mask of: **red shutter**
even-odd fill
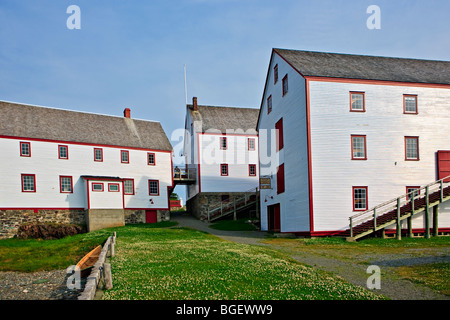
[[[275,127],[276,131],[276,151],[282,150],[284,146],[283,137],[283,118],[282,118],[276,123]]]
[[[438,169],[439,175],[438,179],[442,179],[448,176],[450,176],[450,151],[444,151],[440,150],[439,152],[438,150]],[[446,182],[450,182],[450,178],[443,181]]]
[[[277,194],[283,193],[285,190],[285,179],[284,168],[284,164],[282,164],[278,167],[277,174]]]

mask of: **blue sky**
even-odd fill
[[[450,1],[362,0],[181,0],[177,1],[101,0],[0,0],[0,100],[4,100],[74,110],[121,116],[124,108],[130,107],[134,118],[160,121],[170,139],[175,129],[184,127],[185,111],[184,64],[187,70],[187,86],[188,102],[197,95],[199,104],[251,107],[259,108],[271,51],[273,47],[291,49],[442,60],[450,60]],[[68,5],[79,5],[81,12],[81,30],[69,30],[65,24],[69,16],[66,12]],[[365,24],[369,16],[365,11],[370,4],[381,8],[381,30],[369,30]],[[177,188],[176,192],[184,195],[184,190]],[[179,141],[171,141],[175,147]]]

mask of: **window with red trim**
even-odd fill
[[[22,192],[36,192],[36,181],[35,174],[21,174],[21,178]]]
[[[31,157],[31,146],[30,142],[20,142],[20,156],[23,157]]]
[[[147,153],[147,159],[148,165],[154,165],[156,164],[155,159],[155,153]]]
[[[419,137],[405,137],[405,160],[411,160],[415,161],[419,160]]]
[[[118,183],[108,183],[108,192],[120,192],[120,187]]]
[[[72,176],[60,176],[60,193],[73,193],[73,181]]]
[[[281,95],[285,96],[288,92],[288,75],[286,74],[282,80],[282,92],[283,94]]]
[[[129,163],[129,151],[127,150],[121,150],[121,163],[127,163],[125,164]]]
[[[101,148],[94,148],[94,161],[99,162],[103,162],[103,149]]]
[[[220,149],[223,150],[227,150],[227,138],[225,137],[220,137]]]
[[[407,192],[406,199],[409,200],[412,198],[413,194],[415,199],[416,198],[420,195],[420,186],[406,186],[406,194]]]
[[[104,184],[102,183],[92,183],[92,191],[95,192],[103,192],[104,190]]]
[[[248,150],[251,151],[255,151],[255,138],[248,138]]]
[[[277,63],[274,67],[274,83],[275,85],[278,81],[278,65]]]
[[[220,166],[221,172],[221,176],[228,176],[228,164],[221,164]]]
[[[350,92],[350,111],[355,112],[365,112],[365,93],[363,92]]]
[[[58,148],[58,153],[59,159],[69,159],[68,150],[68,146],[66,145],[59,145]]]
[[[417,99],[417,95],[404,94],[403,97],[403,110],[405,114],[418,114],[418,108]]]
[[[368,187],[366,186],[354,186],[356,187],[352,187],[353,191],[353,211],[366,211],[368,207]]]
[[[134,195],[134,179],[124,179],[124,194],[127,195]]]
[[[367,160],[366,145],[366,136],[364,135],[351,135],[351,144],[352,160]]]
[[[284,146],[283,129],[283,118],[282,118],[275,124],[276,136],[276,151],[282,150]]]
[[[159,180],[149,180],[149,195],[153,195],[158,196],[159,194]]]
[[[256,176],[256,164],[249,164],[249,176]]]
[[[283,193],[285,190],[285,180],[284,167],[284,163],[277,168],[277,194]]]
[[[270,114],[272,110],[272,95],[270,95],[267,99],[267,114]]]

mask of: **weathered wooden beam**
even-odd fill
[[[433,236],[437,237],[438,235],[438,205],[437,205],[433,207]]]
[[[400,198],[397,198],[397,210],[396,227],[396,236],[397,240],[401,240],[401,229],[400,212]]]
[[[425,238],[430,238],[430,227],[429,210],[430,206],[429,201],[429,186],[426,186],[426,207],[424,216],[425,218]]]

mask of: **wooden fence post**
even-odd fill
[[[438,205],[435,205],[433,208],[433,236],[437,237],[438,235]]]
[[[103,270],[104,270],[105,288],[107,290],[109,290],[113,288],[112,281],[111,265],[108,263],[104,263]]]
[[[237,221],[235,220],[237,220],[236,204],[236,196],[234,196],[233,201],[234,211],[233,216],[233,220]]]

